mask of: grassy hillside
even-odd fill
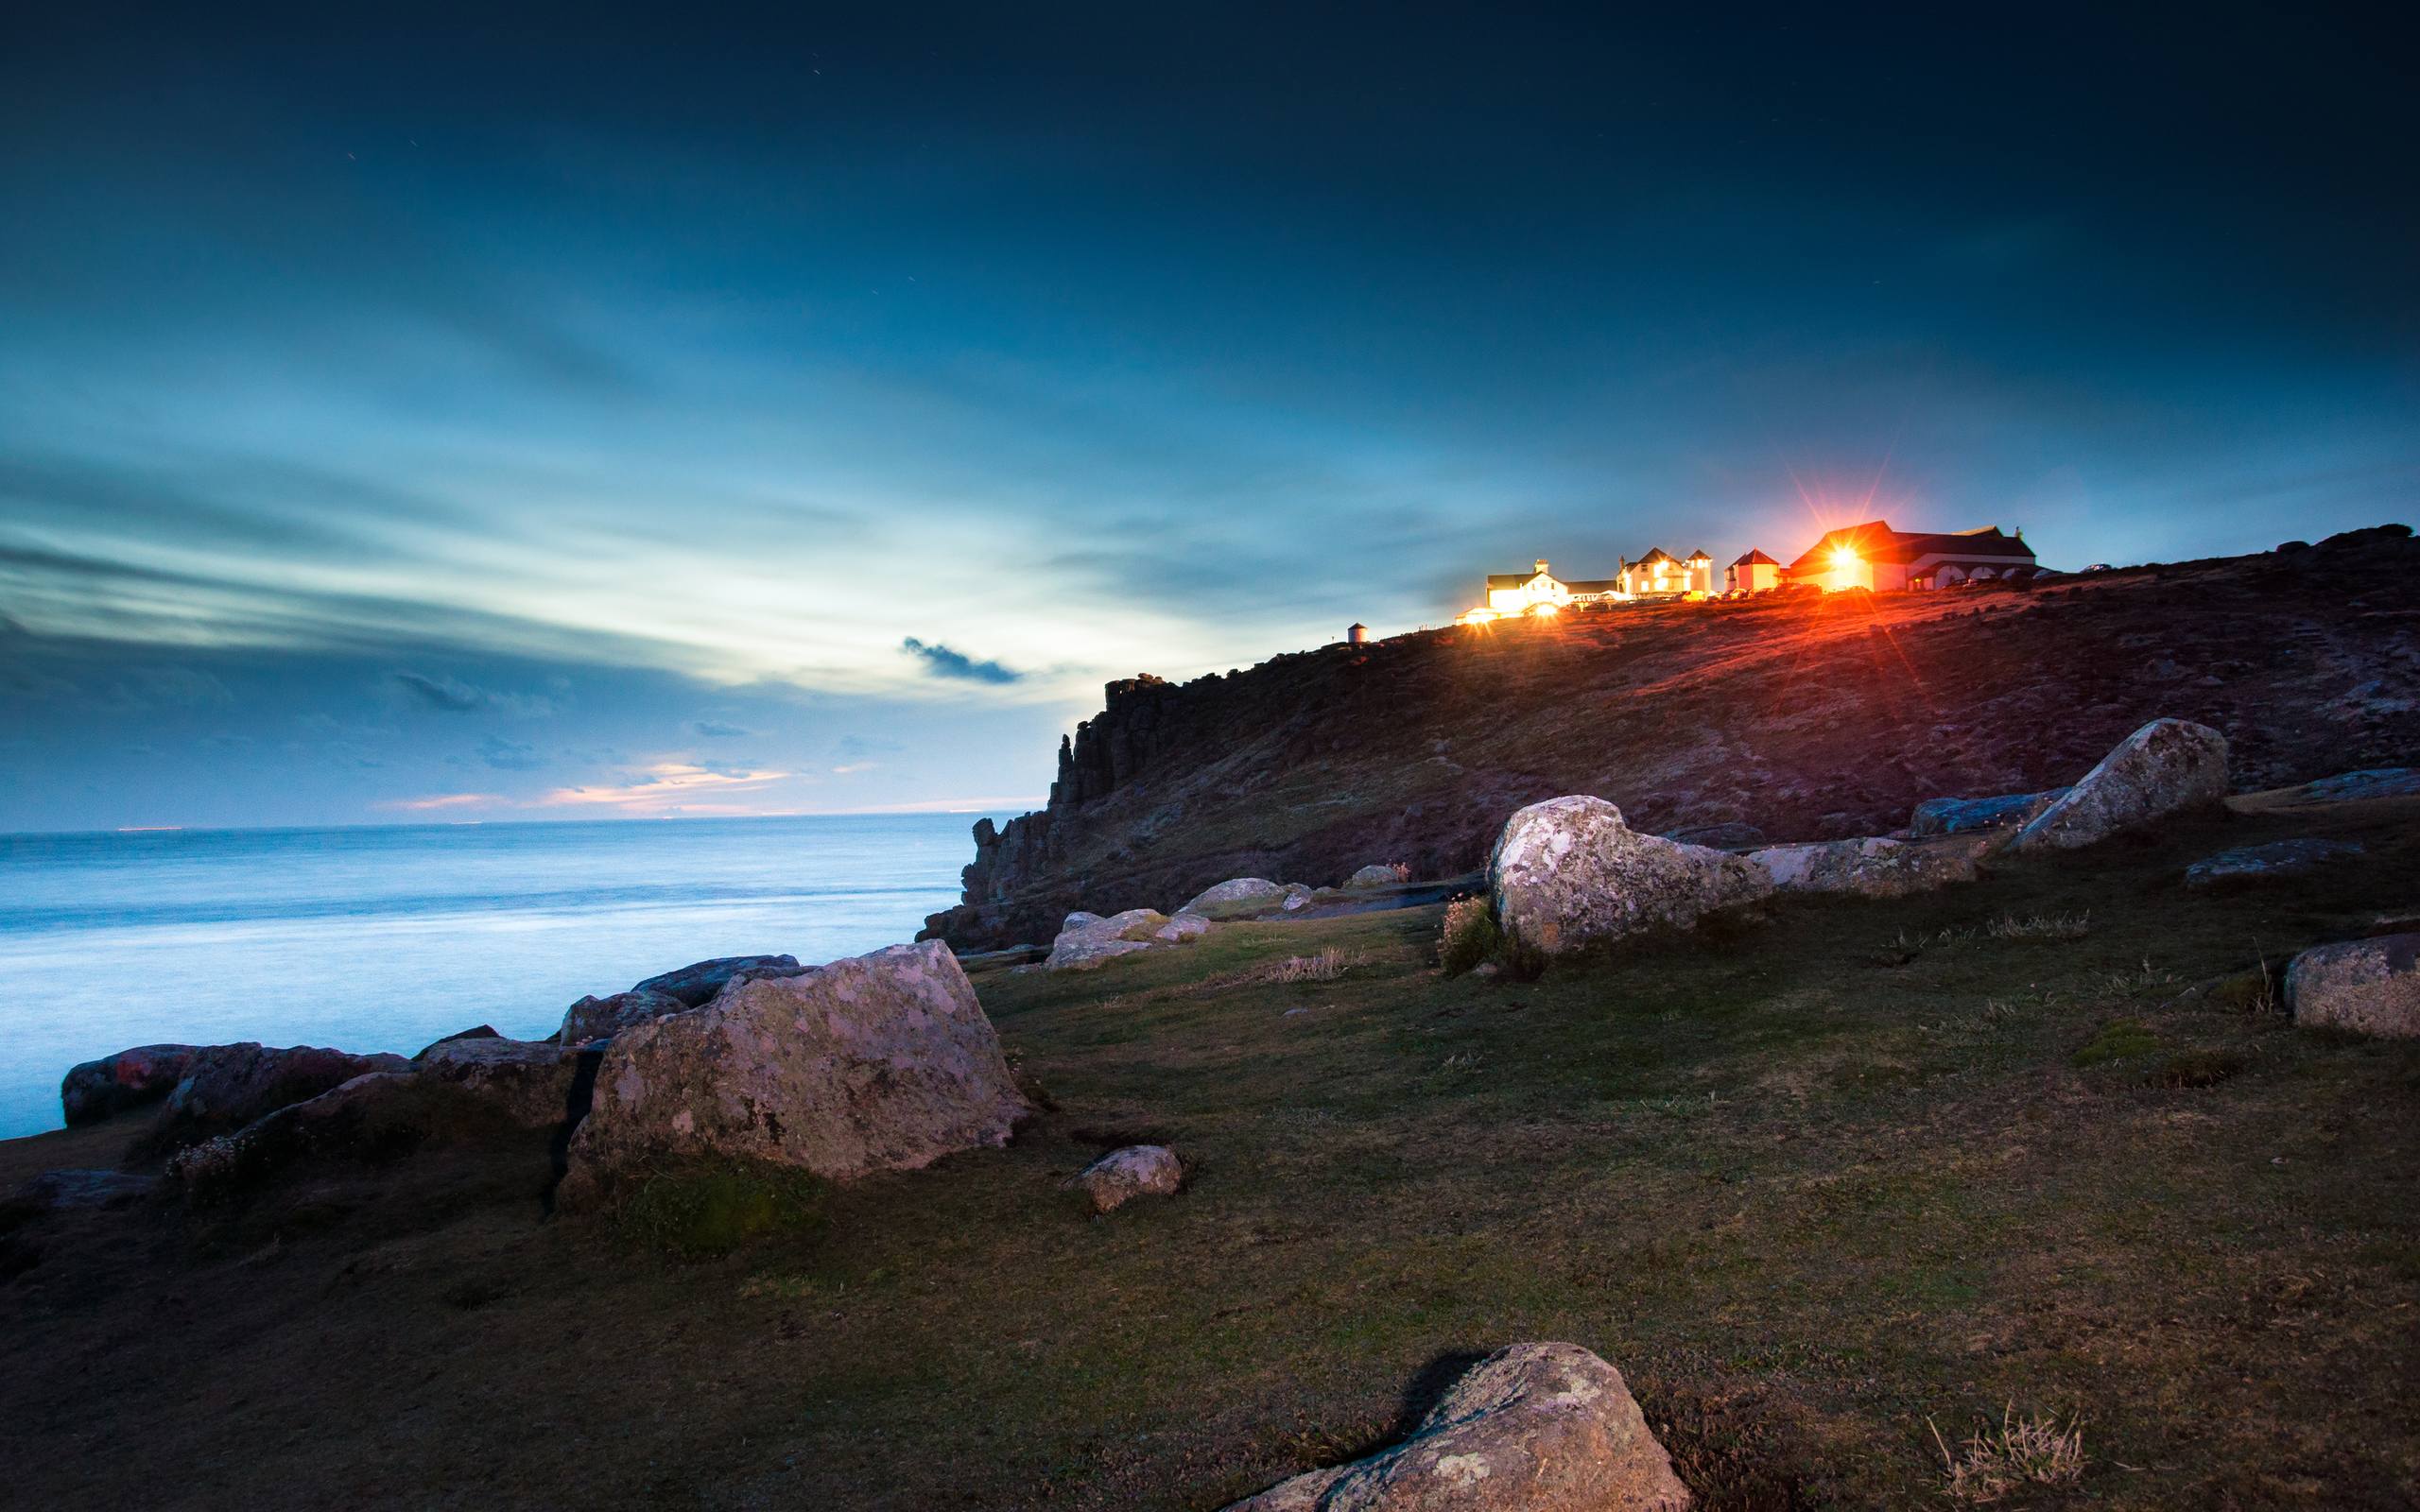
[[[323,1166],[246,1207],[99,1214],[20,1235],[0,1301],[0,1446],[22,1504],[1203,1508],[1385,1440],[1467,1356],[1519,1338],[1573,1339],[1618,1364],[1707,1507],[1942,1505],[1929,1418],[1951,1438],[2004,1408],[2081,1419],[2088,1463],[2079,1487],[2005,1505],[2403,1507],[2420,1494],[2420,1047],[2298,1032],[2269,1005],[2259,966],[2420,902],[2420,801],[2319,812],[2218,816],[1910,901],[1787,900],[1754,920],[1507,983],[1439,976],[1430,963],[1437,910],[1222,929],[1205,943],[1074,975],[986,975],[979,991],[1012,1053],[1058,1102],[1010,1147],[833,1192],[755,1181],[666,1187],[632,1219],[544,1220],[542,1142],[430,1151],[389,1167]],[[2360,839],[2369,856],[2310,884],[2211,897],[2180,888],[2183,865],[2222,845],[2315,833]],[[1188,1191],[1092,1221],[1056,1184],[1103,1147],[1150,1136],[1196,1162]],[[112,1161],[128,1131],[104,1127],[0,1145],[0,1183],[49,1165]],[[1335,978],[1276,982],[1272,964],[1334,951]]]

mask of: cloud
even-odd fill
[[[440,712],[460,713],[497,712],[527,716],[551,715],[555,711],[555,703],[546,697],[500,692],[474,686],[450,677],[431,677],[417,672],[397,670],[391,674],[392,680],[422,705]]]
[[[901,650],[923,661],[928,672],[937,677],[994,684],[1008,684],[1019,681],[1024,675],[994,661],[977,661],[944,644],[925,643],[914,637],[908,637],[902,643]]]
[[[741,727],[714,720],[701,719],[693,722],[690,729],[700,737],[716,739],[748,737],[754,731]]]
[[[548,765],[547,760],[538,754],[531,745],[505,740],[491,734],[480,743],[479,753],[486,765],[495,769],[510,771],[525,771],[533,770]]]
[[[852,734],[843,736],[834,743],[833,751],[836,757],[844,762],[857,761],[871,755],[901,752],[905,747],[901,742],[892,739],[872,738]]]
[[[505,801],[499,795],[466,792],[434,795],[414,799],[390,800],[377,804],[378,809],[417,812],[441,811],[465,807],[493,805]]]
[[[868,760],[833,766],[830,771],[835,775],[850,775],[876,769],[879,764]]]
[[[750,812],[748,806],[698,801],[757,791],[792,774],[774,770],[712,769],[690,762],[666,761],[654,764],[622,784],[559,787],[536,801],[539,807],[598,807],[629,813],[675,813]]]

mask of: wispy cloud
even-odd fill
[[[507,801],[499,795],[465,792],[435,795],[413,799],[389,800],[375,805],[382,809],[409,812],[441,811],[471,807],[499,805]]]
[[[944,644],[929,644],[911,636],[902,642],[901,650],[922,661],[929,673],[935,677],[994,684],[1008,684],[1020,681],[1024,675],[994,661],[978,661]]]
[[[481,760],[492,768],[509,771],[533,771],[549,764],[528,744],[509,741],[491,734],[481,742],[479,752]]]
[[[589,785],[557,788],[536,800],[536,807],[597,807],[627,813],[673,812],[747,812],[746,806],[715,801],[735,795],[756,793],[793,775],[780,770],[714,770],[687,761],[663,761],[648,766],[634,780],[618,785]]]
[[[524,695],[481,688],[447,676],[435,677],[401,669],[391,674],[394,682],[421,706],[441,712],[458,713],[504,713],[528,716],[542,716],[555,713],[554,701],[543,696]]]
[[[879,764],[869,761],[861,761],[834,766],[830,769],[834,775],[850,775],[876,769]]]
[[[740,738],[752,735],[753,731],[748,729],[717,720],[700,719],[693,722],[690,729],[699,736],[711,739]]]

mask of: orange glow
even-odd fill
[[[1842,568],[1853,567],[1858,563],[1858,556],[1853,547],[1843,544],[1835,547],[1831,554],[1832,560],[1835,566]]]
[[[1532,606],[1528,612],[1534,616],[1551,617],[1559,613],[1559,606],[1551,601],[1542,601]]]

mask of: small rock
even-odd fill
[[[690,1006],[678,997],[648,989],[634,989],[606,997],[585,996],[568,1008],[556,1038],[563,1045],[579,1046],[609,1039],[627,1027],[687,1010]]]
[[[698,1007],[712,1000],[739,973],[747,972],[764,976],[794,975],[804,970],[791,954],[736,956],[705,960],[635,983],[631,992],[658,992],[678,999],[685,1007]]]
[[[2284,980],[2288,1009],[2298,1023],[2332,1026],[2367,1035],[2394,1038],[2420,1038],[2420,933],[2405,933],[2317,947],[2299,954],[2290,965]]]
[[[2140,728],[2118,746],[2063,797],[2024,826],[2011,843],[2017,850],[2071,849],[2090,845],[2169,816],[2221,802],[2228,788],[2228,746],[2220,731],[2183,720],[2163,717]]]
[[[1080,1191],[1087,1196],[1096,1213],[1106,1213],[1142,1195],[1174,1195],[1180,1188],[1184,1165],[1173,1150],[1164,1145],[1132,1145],[1115,1150],[1098,1159],[1065,1184],[1067,1190]]]
[[[1392,865],[1374,864],[1359,868],[1348,876],[1340,885],[1347,889],[1379,888],[1392,886],[1406,879],[1407,871]]]
[[[412,1058],[417,1060],[438,1046],[459,1040],[494,1040],[502,1038],[499,1032],[491,1025],[483,1023],[468,1029],[445,1036],[426,1046]]]
[[[1237,878],[1209,887],[1184,904],[1178,912],[1195,914],[1215,922],[1254,918],[1285,909],[1290,893],[1286,885],[1261,878]]]
[[[179,1044],[158,1044],[130,1049],[73,1067],[62,1079],[60,1093],[65,1125],[71,1127],[100,1121],[118,1112],[164,1098],[182,1080],[199,1047]]]
[[[1586,1349],[1564,1343],[1528,1343],[1500,1349],[1467,1371],[1405,1442],[1358,1461],[1300,1475],[1229,1507],[1226,1512],[1682,1512],[1692,1503],[1617,1369]]]
[[[1181,912],[1152,933],[1152,938],[1161,941],[1174,943],[1187,943],[1210,932],[1211,921],[1199,915]]]
[[[2356,843],[2322,838],[2300,838],[2227,850],[2191,864],[2184,876],[2187,886],[2198,889],[2236,883],[2254,882],[2304,875],[2329,864],[2363,855],[2363,847]]]
[[[1616,806],[1599,798],[1573,795],[1528,806],[1510,817],[1495,847],[1489,868],[1490,888],[1499,924],[1513,940],[1548,954],[1564,954],[1656,926],[1688,928],[1706,913],[1766,895],[1772,887],[1765,868],[1722,851],[1681,844],[1629,830]]]

